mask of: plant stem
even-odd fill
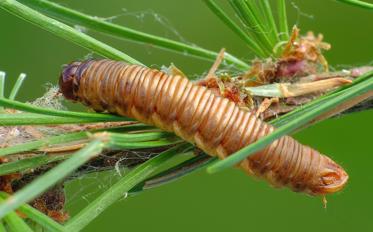
[[[268,28],[271,32],[273,38],[276,42],[277,44],[279,41],[278,30],[276,25],[273,13],[270,5],[269,0],[262,0],[258,2],[262,8],[264,15],[265,18],[268,24]]]
[[[148,43],[159,47],[178,52],[182,54],[186,54],[212,61],[216,59],[218,53],[201,48],[165,38],[146,33],[112,23],[103,20],[97,17],[88,15],[46,0],[36,0],[30,1],[20,0],[25,4],[37,9],[58,19],[69,23],[83,26],[99,32],[114,36],[118,38],[125,39],[141,43]],[[247,64],[239,59],[227,53],[224,56],[226,63],[233,64],[245,70],[249,68]]]
[[[6,73],[2,71],[0,71],[0,98],[3,98],[4,96],[5,80]],[[4,108],[2,107],[0,107],[0,111],[3,111]]]
[[[23,220],[14,212],[10,212],[9,214],[5,216],[3,220],[5,221],[11,231],[28,232],[33,232],[33,230],[26,224],[24,220]]]
[[[133,120],[125,117],[121,117],[113,115],[108,114],[92,113],[88,113],[68,111],[57,110],[53,109],[38,107],[27,103],[23,103],[18,101],[11,100],[3,98],[0,98],[0,106],[1,106],[18,110],[32,113],[36,113],[55,116],[66,117],[81,118],[85,118],[94,119],[98,121],[133,121]]]
[[[5,80],[5,74],[6,76],[5,72],[0,71],[0,98],[3,98],[4,96]]]
[[[161,186],[177,180],[181,178],[197,171],[205,167],[215,161],[217,157],[212,157],[205,154],[194,156],[191,158],[156,175],[151,177],[148,179],[137,185],[132,189],[131,188],[130,194],[137,194],[143,191]]]
[[[260,33],[262,33],[262,37],[271,45],[271,49],[273,48],[278,41],[277,40],[277,36],[273,36],[276,34],[273,34],[274,29],[269,27],[273,24],[270,24],[267,17],[262,13],[265,13],[261,11],[263,0],[259,1],[261,3],[259,3],[255,0],[244,0],[245,4],[251,15],[254,20],[253,22],[257,25],[257,26],[252,29],[256,30],[255,29]]]
[[[23,82],[26,77],[26,74],[22,73],[21,73],[18,78],[11,91],[9,97],[10,100],[14,100]]]
[[[263,49],[251,38],[226,14],[215,2],[214,0],[203,0],[206,4],[216,16],[217,16],[234,32],[241,38],[254,53],[258,56],[262,58],[269,56],[270,54],[265,51],[265,49]]]
[[[174,134],[166,132],[148,132],[144,133],[132,134],[114,133],[110,132],[111,133],[107,133],[109,140],[113,142],[114,143],[124,143],[139,142],[150,141],[159,139],[163,139],[167,138],[174,137]]]
[[[246,27],[246,31],[251,35],[256,38],[258,44],[261,44],[261,47],[269,52],[269,54],[272,54],[272,50],[275,44],[272,43],[269,38],[266,31],[264,29],[263,24],[258,17],[258,13],[259,9],[253,5],[249,4],[244,0],[230,0],[230,2],[233,8],[237,14],[240,18],[242,22]]]
[[[1,114],[0,115],[0,125],[3,126],[9,126],[32,125],[45,125],[68,124],[91,123],[101,122],[104,120],[100,120],[88,118],[80,118],[54,116],[40,114],[30,113],[3,113]]]
[[[46,30],[60,37],[72,42],[89,50],[97,53],[105,57],[116,60],[122,60],[132,64],[137,64],[142,65],[142,63],[120,51],[109,46],[83,33],[78,31],[73,28],[66,25],[56,20],[46,16],[26,6],[14,0],[0,0],[0,8],[1,8],[9,12]]]
[[[289,32],[287,19],[286,6],[286,1],[284,0],[277,0],[278,2],[278,12],[279,22],[280,36],[281,40],[286,41],[290,40],[289,39]]]
[[[0,232],[7,232],[7,231],[3,222],[3,220],[0,220]]]
[[[1,217],[0,218],[3,218],[4,222],[6,222],[7,226],[12,230],[10,231],[16,231],[16,232],[20,231],[25,232],[33,232],[31,228],[25,223],[26,222],[19,217],[16,212],[10,212],[9,214],[4,217]],[[3,204],[5,200],[1,197],[0,198],[0,204]],[[6,231],[3,225],[1,225],[2,229],[4,228],[4,231]]]
[[[34,141],[28,142],[23,143],[3,148],[0,149],[0,157],[12,154],[19,153],[36,149],[44,146],[48,146],[58,144],[66,143],[74,141],[76,141],[87,138],[87,132],[83,131],[81,132],[77,132],[65,134],[54,136],[49,137]]]
[[[97,133],[96,136],[103,136],[107,142],[107,146],[113,149],[135,149],[152,148],[165,146],[175,144],[182,142],[183,141],[174,135],[175,134],[164,132],[155,132],[135,134],[131,134],[109,133],[104,132],[102,133]]]
[[[171,133],[163,132],[153,132],[131,133],[123,134],[127,130],[131,130],[131,128],[136,130],[137,126],[128,126],[121,128],[106,128],[87,131],[83,131],[63,134],[62,135],[52,136],[33,141],[27,142],[22,143],[0,149],[0,157],[2,156],[34,150],[43,147],[59,144],[64,144],[75,141],[83,140],[89,138],[89,134],[106,130],[107,131],[111,131],[120,130],[121,133],[111,133],[109,132],[97,133],[93,135],[97,136],[107,136],[108,144],[114,147],[118,147],[128,149],[142,148],[155,147],[163,146],[171,144],[178,143],[180,140]]]
[[[337,1],[345,3],[351,5],[356,6],[367,9],[371,9],[372,11],[373,7],[373,4],[371,3],[366,2],[358,0],[335,0]]]
[[[60,155],[54,156],[42,155],[38,155],[40,156],[36,156],[29,158],[22,159],[15,161],[7,163],[4,163],[0,165],[0,176],[18,172],[23,172],[27,170],[36,168],[49,163],[57,161],[63,160],[69,157],[71,155]]]
[[[351,85],[343,86],[318,98],[303,106],[301,106],[294,110],[282,116],[271,121],[271,124],[275,126],[275,127],[279,127],[283,125],[304,114],[304,112],[307,112],[311,110],[328,100],[330,100],[342,94],[352,87],[367,80],[373,76],[373,70],[362,75],[356,79],[354,81]]]

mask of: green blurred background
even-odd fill
[[[152,190],[138,196],[121,200],[107,210],[83,231],[305,231],[373,231],[373,199],[373,176],[371,172],[373,164],[372,139],[373,125],[372,121],[373,110],[328,120],[311,127],[295,135],[301,142],[310,145],[338,161],[350,173],[350,181],[346,189],[340,193],[328,197],[328,209],[323,209],[321,199],[294,193],[286,189],[275,189],[260,181],[255,180],[236,170],[230,170],[213,175],[208,175],[203,171],[166,186]],[[194,43],[203,47],[217,51],[224,46],[231,53],[248,60],[253,57],[241,41],[230,31],[198,0],[181,1],[169,0],[107,0],[103,1],[81,0],[58,1],[75,9],[102,17],[113,17],[114,22],[159,35]],[[56,84],[61,65],[87,56],[89,52],[0,10],[0,69],[8,73],[7,90],[21,71],[27,73],[28,77],[21,91],[20,100],[30,100],[44,94],[46,82]],[[332,43],[332,49],[326,55],[331,65],[338,69],[368,64],[372,62],[373,12],[326,0],[296,0],[287,2],[291,23],[297,23],[304,33],[309,30],[323,33],[326,41]],[[149,65],[159,68],[172,62],[192,77],[197,77],[211,66],[210,62],[184,56],[145,45],[115,39],[98,34],[87,32]],[[116,178],[116,172],[110,172],[103,175],[92,175],[66,185],[69,198],[68,208],[71,214],[75,213]]]

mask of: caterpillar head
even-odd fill
[[[75,94],[76,91],[79,86],[79,82],[80,76],[78,73],[78,70],[82,63],[80,62],[74,62],[64,66],[59,79],[59,83],[60,91],[64,96],[67,99],[75,101],[78,100],[76,95]]]
[[[322,165],[321,164],[320,174],[317,179],[317,181],[313,188],[311,190],[314,195],[321,195],[338,192],[339,191],[345,186],[348,180],[348,175],[344,170],[344,169],[329,158],[325,156],[323,156],[324,161]]]

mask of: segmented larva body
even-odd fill
[[[83,62],[75,62],[65,67],[60,78],[60,89],[66,98],[76,101],[80,101],[98,111],[107,111],[111,113],[131,117],[148,124],[154,125],[164,130],[173,132],[185,140],[191,142],[211,156],[217,156],[222,159],[273,131],[274,127],[256,118],[255,114],[242,109],[229,100],[214,94],[205,87],[196,85],[183,76],[170,76],[163,72],[136,65],[130,65],[122,62],[107,60],[91,60]],[[309,147],[301,144],[289,136],[284,136],[257,153],[250,156],[238,165],[247,173],[263,178],[275,186],[287,186],[296,191],[301,191],[313,195],[321,195],[338,191],[346,184],[348,176],[344,170],[332,160]]]

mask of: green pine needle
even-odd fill
[[[99,32],[114,36],[118,38],[131,40],[136,42],[152,44],[158,47],[178,52],[184,54],[214,61],[218,55],[218,53],[202,48],[165,38],[135,30],[130,28],[105,21],[96,17],[79,12],[46,0],[37,0],[29,1],[21,0],[23,3],[41,11],[57,19],[68,23],[80,25]],[[246,63],[235,57],[227,53],[224,56],[226,63],[235,65],[244,70],[246,70],[250,67]]]
[[[136,125],[132,126],[126,126],[122,128],[114,128],[84,131],[68,133],[60,135],[52,136],[44,138],[7,147],[3,148],[0,148],[0,157],[12,154],[35,150],[44,147],[60,144],[65,144],[70,142],[84,140],[88,139],[91,133],[103,131],[117,131],[121,132],[120,134],[116,133],[107,133],[106,136],[111,140],[109,144],[116,147],[126,147],[127,149],[134,148],[144,148],[154,146],[162,146],[175,143],[179,142],[172,134],[164,132],[151,132],[133,133],[137,130],[141,130],[143,128],[147,128],[147,126]],[[127,131],[131,131],[132,133],[123,133]]]
[[[33,232],[33,231],[26,223],[23,219],[14,212],[10,212],[9,214],[5,216],[3,220],[7,224],[10,231],[29,232]]]
[[[0,164],[0,176],[20,172],[24,172],[28,170],[34,169],[43,165],[54,162],[63,160],[69,157],[72,154],[68,154],[66,155],[50,156],[46,155],[42,155],[34,156],[30,158],[26,158],[11,162]]]
[[[5,80],[5,76],[6,76],[5,72],[0,71],[0,98],[3,98],[4,96]]]
[[[11,100],[3,98],[0,98],[0,106],[27,112],[47,115],[63,117],[78,118],[78,119],[83,118],[88,118],[96,120],[97,122],[110,121],[133,121],[133,119],[108,114],[92,113],[88,113],[68,111],[58,110],[40,107],[35,106],[27,103],[23,103],[18,101]]]
[[[364,2],[366,1],[354,0],[335,0],[337,1],[351,5],[363,8],[372,10],[373,9],[373,5],[372,3]]]
[[[189,159],[181,163],[153,176],[139,184],[135,187],[128,193],[131,195],[138,194],[143,191],[154,188],[173,182],[204,168],[211,164],[211,163],[217,159],[216,157],[212,157],[206,154],[200,154]]]
[[[0,72],[0,98],[3,98],[4,96],[5,80],[5,74],[6,76],[5,72],[1,71]],[[0,107],[0,113],[3,109],[3,107]]]
[[[5,229],[4,221],[2,220],[0,220],[0,232],[7,232],[6,227]]]
[[[96,53],[108,58],[116,60],[122,60],[132,64],[137,64],[142,65],[142,63],[120,51],[111,47],[106,44],[95,39],[69,26],[42,14],[14,0],[0,0],[0,8],[1,8],[9,12],[50,32],[58,36],[74,43]]]
[[[278,4],[278,11],[279,23],[279,27],[280,37],[282,41],[288,41],[289,39],[289,32],[287,20],[286,5],[286,1],[284,0],[277,0]]]
[[[254,40],[247,34],[225,13],[223,9],[222,9],[216,4],[214,0],[203,0],[206,4],[214,14],[220,18],[231,30],[239,36],[256,55],[262,58],[268,57],[270,54],[264,49]]]
[[[29,113],[4,113],[0,115],[0,125],[5,126],[10,126],[33,125],[47,125],[68,124],[91,123],[106,121],[111,121],[109,120],[105,120],[93,118],[87,118],[83,117],[79,118],[75,117],[59,116],[54,116],[41,114]],[[120,119],[115,121],[121,121]]]
[[[11,212],[8,214],[2,219],[7,225],[10,230],[10,231],[23,232],[33,232],[33,231],[19,215],[18,216],[16,212]],[[5,200],[4,199],[0,197],[0,203],[3,204],[4,204]],[[2,218],[1,216],[0,218]]]
[[[9,97],[10,100],[14,100],[17,94],[25,79],[26,78],[26,74],[22,73],[21,73],[18,78],[11,91]]]
[[[263,16],[268,25],[267,24],[267,28],[273,39],[277,44],[279,41],[278,30],[276,25],[275,20],[271,7],[269,0],[260,0],[262,1],[258,1],[258,3],[261,8],[264,15]]]
[[[53,136],[41,139],[34,141],[27,142],[11,146],[3,148],[0,149],[0,157],[8,155],[13,154],[29,151],[31,151],[42,147],[54,145],[58,144],[62,144],[74,141],[77,141],[88,138],[87,132],[83,131],[84,132],[75,132],[61,135]]]
[[[270,40],[268,33],[264,28],[264,23],[260,17],[260,10],[258,6],[254,3],[248,2],[244,0],[230,0],[231,5],[239,17],[240,17],[241,21],[245,26],[247,33],[255,38],[257,43],[261,45],[262,48],[267,50],[271,55],[272,50],[276,43]]]

